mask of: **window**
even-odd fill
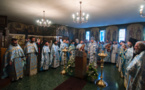
[[[100,33],[100,42],[104,42],[105,38],[105,30],[101,30]]]
[[[120,29],[119,32],[119,43],[121,41],[125,41],[125,34],[126,30],[124,29]]]
[[[89,42],[90,38],[90,31],[87,31],[86,34],[86,40],[88,40]]]

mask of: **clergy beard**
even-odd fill
[[[34,41],[31,41],[31,43],[34,43]]]
[[[12,43],[12,46],[17,46],[17,43]]]
[[[141,50],[135,50],[135,54],[140,54],[141,52]]]
[[[128,45],[130,49],[132,46],[132,45]]]

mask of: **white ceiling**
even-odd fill
[[[95,27],[111,25],[118,24],[122,24],[136,22],[145,22],[145,18],[141,18],[139,14],[139,11],[140,5],[145,5],[145,1],[143,0],[81,0],[82,2],[82,11],[83,11],[90,14],[90,17],[88,23],[83,24],[79,24],[73,23],[72,18],[72,14],[75,12],[79,11],[79,0],[0,0],[0,15],[7,15],[9,20],[32,24],[36,24],[35,20],[36,21],[39,18],[41,18],[43,14],[43,10],[45,10],[46,14],[46,17],[52,21],[53,23],[58,24],[67,25],[72,27],[79,28]]]

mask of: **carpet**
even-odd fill
[[[0,79],[0,90],[11,83],[11,80],[8,78],[4,79]]]
[[[73,77],[71,77],[65,81],[61,84],[55,88],[53,89],[56,90],[82,90],[86,83],[86,81],[84,80]]]

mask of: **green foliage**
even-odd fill
[[[86,77],[88,81],[92,82],[97,79],[98,79],[98,74],[96,69],[94,65],[92,64],[91,63],[88,67],[88,69],[86,73]],[[75,65],[75,61],[74,58],[70,58],[70,59],[67,66],[65,70],[66,70],[67,75],[74,76]]]
[[[87,80],[92,82],[96,79],[98,79],[98,74],[96,69],[91,63],[88,67],[87,74]]]
[[[66,73],[71,76],[75,75],[74,74],[74,68],[75,70],[74,66],[75,68],[75,62],[73,57],[69,59],[71,60],[68,61],[68,65],[65,70],[66,70]]]

